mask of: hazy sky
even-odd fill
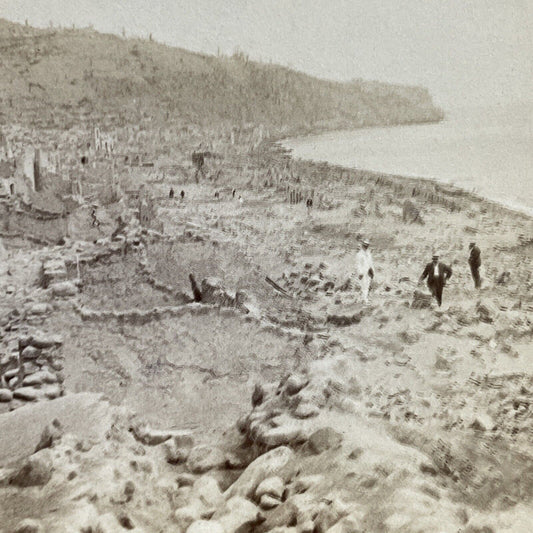
[[[43,27],[50,24],[85,26],[92,24],[99,31],[120,33],[124,27],[128,35],[147,36],[151,33],[156,40],[196,51],[229,54],[239,47],[252,58],[284,64],[320,77],[342,80],[358,78],[423,85],[429,88],[438,103],[448,108],[464,104],[506,103],[518,99],[531,99],[533,83],[533,0],[195,0],[0,0],[0,17]]]

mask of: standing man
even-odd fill
[[[472,276],[476,289],[479,289],[481,286],[481,280],[479,272],[479,269],[481,265],[480,250],[477,246],[475,242],[471,242],[469,246],[470,253],[468,261],[471,271]]]
[[[374,270],[372,256],[369,247],[369,240],[364,239],[356,256],[356,262],[357,272],[363,301],[366,305],[368,302],[368,295],[372,279],[374,278]]]
[[[433,295],[436,299],[440,308],[442,302],[442,297],[443,289],[447,280],[452,276],[452,270],[450,267],[439,261],[439,253],[434,253],[432,257],[432,262],[427,264],[419,280],[419,284],[427,277],[427,285]]]
[[[174,194],[175,194],[174,190],[171,186],[169,193],[169,199],[173,199],[174,198]]]

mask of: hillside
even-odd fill
[[[426,89],[360,81],[341,83],[322,80],[279,66],[249,61],[245,56],[219,57],[198,54],[144,40],[125,39],[112,35],[101,34],[89,29],[37,29],[0,20],[0,121],[5,122],[14,116],[30,122],[38,109],[41,120],[45,114],[54,126],[61,126],[62,119],[79,114],[109,113],[120,122],[135,120],[141,112],[160,119],[176,118],[189,123],[209,124],[213,122],[260,123],[280,131],[295,130],[304,131],[310,128],[353,127],[437,120],[442,114],[434,106]]]

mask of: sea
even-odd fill
[[[347,167],[376,171],[387,174],[423,178],[454,185],[527,214],[533,216],[533,105],[522,104],[502,107],[484,107],[454,110],[446,113],[445,119],[438,123],[369,128],[345,131],[336,131],[318,135],[285,140],[282,144],[291,150],[295,157],[309,160],[326,162]]]

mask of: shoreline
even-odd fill
[[[327,160],[321,161],[302,158],[294,155],[294,150],[287,147],[284,143],[292,139],[302,139],[325,134],[326,133],[336,133],[355,130],[342,129],[340,130],[332,130],[295,137],[288,137],[281,140],[272,141],[293,160],[315,165],[327,165],[331,167],[353,172],[362,173],[378,178],[382,177],[396,181],[403,182],[404,185],[413,187],[424,185],[432,185],[437,192],[447,194],[455,197],[460,196],[464,197],[470,201],[483,204],[487,204],[493,210],[502,210],[510,214],[517,215],[525,218],[530,221],[533,221],[533,207],[529,207],[515,204],[511,202],[500,202],[467,189],[463,187],[434,178],[414,175],[391,173],[371,169],[355,167],[333,163]],[[381,126],[375,126],[368,128],[356,128],[357,130],[362,129],[368,129]]]

